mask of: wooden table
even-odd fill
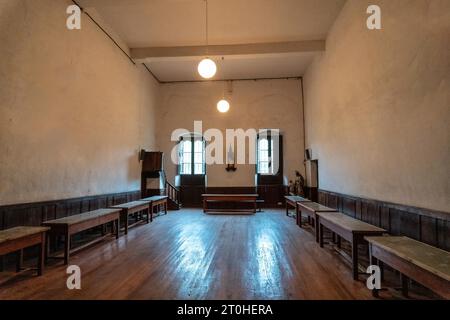
[[[364,237],[369,243],[370,264],[385,263],[400,272],[402,276],[402,291],[406,297],[408,293],[408,278],[410,278],[435,292],[446,299],[450,299],[450,253],[440,249],[407,237],[399,236],[385,236],[381,237]],[[378,290],[372,290],[374,296],[378,296]]]
[[[158,208],[158,212],[159,212],[159,208],[162,204],[163,205],[165,214],[167,214],[167,206],[168,196],[164,195],[156,195],[154,196],[148,197],[140,200],[140,201],[144,200],[145,201],[150,201],[150,205],[151,217],[152,220],[153,210],[155,207]]]
[[[297,212],[297,202],[310,202],[310,200],[302,197],[301,196],[289,195],[290,196],[285,196],[286,206],[286,215],[288,216],[289,211],[289,207],[292,207],[296,209],[296,214]]]
[[[310,222],[311,218],[314,219],[314,228],[315,232],[316,242],[319,242],[319,226],[318,222],[319,218],[317,215],[318,212],[339,212],[336,210],[322,205],[315,202],[296,202],[296,214],[297,224],[300,228],[302,225],[301,218],[303,213],[308,216],[308,222]]]
[[[18,252],[16,270],[18,273],[22,268],[22,258],[23,249],[36,245],[39,245],[39,251],[37,267],[37,274],[42,276],[44,267],[44,257],[46,238],[46,232],[50,229],[47,227],[20,226],[0,231],[0,256],[2,256],[14,252]]]
[[[323,228],[325,227],[338,235],[338,244],[340,241],[340,237],[341,237],[350,242],[352,247],[352,267],[353,277],[356,281],[358,278],[358,245],[364,242],[364,236],[380,236],[387,231],[383,229],[353,218],[338,212],[317,212],[319,228],[319,242],[321,247],[323,247]]]
[[[50,228],[49,234],[53,236],[64,236],[64,264],[69,264],[70,253],[76,251],[102,239],[104,237],[93,241],[81,247],[71,251],[70,248],[70,239],[72,235],[94,227],[104,225],[108,223],[112,223],[112,232],[115,233],[116,239],[119,237],[120,217],[121,209],[118,208],[114,209],[108,208],[110,209],[100,209],[80,214],[62,218],[43,222],[42,225]],[[48,249],[46,250],[46,258],[48,258]]]
[[[256,213],[257,209],[257,202],[258,194],[202,194],[203,202],[203,212],[231,212],[248,213],[246,212]],[[235,202],[233,203],[248,202],[253,203],[253,209],[249,210],[250,209],[214,209],[208,208],[208,202]]]
[[[123,222],[125,235],[128,233],[128,228],[141,222],[137,220],[133,225],[129,225],[129,216],[139,213],[144,211],[146,215],[146,222],[148,223],[153,220],[152,214],[152,210],[150,210],[151,200],[137,200],[139,201],[134,201],[113,206],[109,208],[117,209],[121,209],[121,221]]]

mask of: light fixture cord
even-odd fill
[[[206,26],[206,52],[207,56],[209,52],[208,48],[209,44],[208,39],[208,22],[209,24],[208,17],[208,0],[205,0],[205,10]]]

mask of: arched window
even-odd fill
[[[203,137],[196,135],[192,134],[180,138],[179,147],[179,175],[203,175],[206,173],[205,150],[205,141]]]

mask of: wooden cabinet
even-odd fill
[[[142,172],[145,173],[163,171],[163,168],[164,156],[163,152],[153,152],[141,151],[142,168]]]

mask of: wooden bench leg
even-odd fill
[[[290,215],[288,214],[289,212],[288,206],[288,202],[286,200],[286,216]]]
[[[320,230],[319,230],[320,228],[319,219],[317,215],[316,215],[314,219],[315,229],[315,235],[316,243],[319,243],[320,239],[319,240],[320,234]],[[323,247],[323,244],[322,245]]]
[[[382,261],[378,260],[378,265],[380,269],[380,278],[382,282],[384,279],[384,263]]]
[[[146,223],[149,223],[150,221],[150,208],[149,206],[146,210]]]
[[[44,255],[44,263],[46,266],[48,262],[48,258],[50,253],[50,234],[51,233],[47,232],[45,237],[46,239],[44,250],[45,250]]]
[[[120,218],[114,221],[113,222],[113,229],[117,240],[119,238],[120,226]]]
[[[358,241],[356,237],[353,237],[352,242],[352,266],[353,278],[354,280],[358,280]]]
[[[409,278],[406,276],[402,274],[400,274],[401,283],[402,289],[402,293],[404,297],[408,297],[409,290],[409,286],[408,281],[409,283]]]
[[[378,259],[372,256],[371,252],[370,243],[369,245],[369,265],[373,265],[378,264]],[[379,290],[376,288],[374,288],[370,291],[372,291],[372,296],[375,298],[379,298]]]
[[[47,237],[45,233],[43,233],[42,236],[42,240],[40,245],[39,246],[38,254],[37,272],[38,276],[41,276],[43,274],[45,258],[45,254],[47,246],[46,245],[46,239]]]
[[[16,272],[20,272],[22,270],[23,262],[23,249],[21,249],[17,251],[16,269]]]
[[[338,247],[340,250],[341,246],[341,238],[338,234],[336,237],[337,248]]]
[[[166,201],[165,200],[164,205],[165,214],[167,214],[167,210],[168,202]]]
[[[125,233],[126,235],[128,234],[129,218],[127,213],[125,216],[125,222],[124,220],[125,228]]]
[[[320,224],[319,227],[319,244],[322,249],[324,245],[324,228],[322,224]]]
[[[297,223],[299,227],[302,227],[302,217],[301,213],[302,213],[300,209],[297,206],[296,211],[296,213]]]
[[[64,251],[64,264],[67,265],[69,264],[70,256],[70,246],[71,238],[69,233],[68,230],[65,234]]]

